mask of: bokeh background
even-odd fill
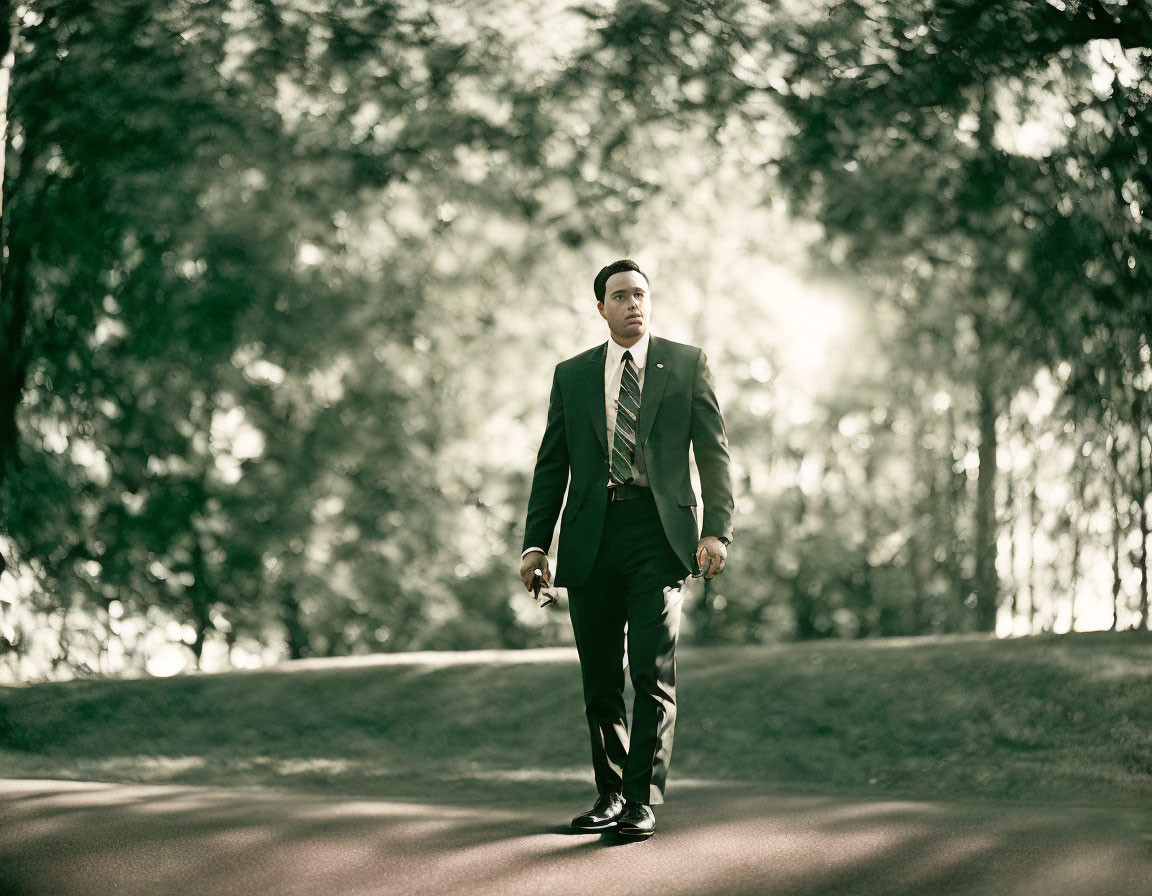
[[[1152,481],[1152,239],[1152,16],[1143,0],[746,0],[597,2],[460,0],[47,0],[8,6],[1,36],[6,109],[0,298],[0,680],[258,666],[286,658],[571,643],[565,613],[538,609],[518,581],[523,516],[554,363],[607,338],[590,283],[605,262],[634,256],[653,280],[653,332],[706,348],[729,429],[738,499],[736,538],[724,576],[692,587],[684,639],[700,644],[969,632],[1012,634],[1148,627],[1148,499]]]

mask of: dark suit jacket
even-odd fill
[[[667,539],[689,573],[694,569],[694,554],[700,535],[732,538],[733,497],[726,432],[704,353],[699,348],[652,336],[649,345],[637,432],[637,452],[642,452],[649,481]],[[580,586],[588,577],[597,553],[606,512],[609,470],[604,382],[605,343],[556,365],[547,421],[534,473],[526,521],[524,547],[550,548],[555,524],[567,489],[561,525],[555,579],[557,586]],[[697,461],[704,507],[702,533],[697,523],[696,502],[689,471],[689,444]]]

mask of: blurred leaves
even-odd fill
[[[500,4],[56,0],[18,7],[5,184],[0,373],[0,510],[13,569],[0,634],[39,664],[146,665],[171,640],[239,660],[425,647],[519,646],[558,637],[561,624],[520,601],[513,563],[551,363],[604,337],[587,285],[602,259],[637,252],[656,273],[659,332],[706,346],[718,375],[741,483],[741,522],[731,570],[698,598],[693,624],[705,640],[888,634],[990,627],[998,609],[1017,618],[1025,532],[1107,553],[1142,537],[1128,564],[1146,580],[1149,359],[1149,17],[1143,4],[879,0],[766,6],[745,1]],[[1045,437],[1085,488],[1022,529],[1027,500],[1012,497],[1045,461],[1033,441]],[[859,319],[846,329],[776,279],[805,260],[810,294],[850,289]],[[1028,418],[1052,390],[1063,396],[1049,421]],[[1075,563],[1048,599],[1076,589]]]

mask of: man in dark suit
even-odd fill
[[[537,576],[550,583],[547,553],[563,502],[555,584],[568,588],[570,613],[580,662],[598,800],[571,823],[587,832],[612,828],[625,837],[648,837],[656,829],[652,805],[662,803],[676,718],[675,657],[684,578],[697,571],[709,579],[723,570],[732,533],[733,498],[726,433],[704,354],[699,348],[649,335],[650,283],[633,260],[620,260],[601,269],[594,282],[598,310],[610,329],[609,341],[556,365],[546,427],[535,468],[527,515],[521,576],[530,591]],[[628,663],[635,694],[631,733],[627,730],[623,667],[626,622]],[[690,445],[696,459],[704,507],[702,537],[688,463]]]

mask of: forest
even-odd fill
[[[1144,0],[702,0],[33,0],[9,6],[0,36],[3,125],[0,320],[0,675],[4,681],[252,666],[294,657],[569,644],[566,613],[538,608],[517,577],[525,508],[554,365],[608,337],[591,289],[595,271],[614,258],[634,257],[651,277],[654,333],[705,348],[728,425],[737,497],[736,535],[724,575],[693,585],[683,637],[706,644],[977,632],[1008,635],[1149,627],[1149,492],[1152,487],[1152,13]]]

